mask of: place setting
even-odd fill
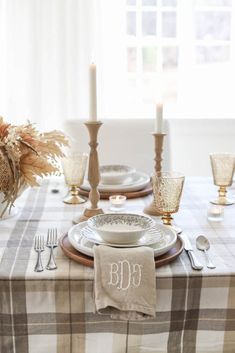
[[[155,262],[156,267],[166,264],[174,260],[183,251],[183,243],[180,237],[178,237],[174,229],[160,224],[156,224],[153,220],[148,217],[141,215],[124,213],[126,214],[108,214],[95,216],[89,219],[89,221],[80,223],[72,227],[67,234],[62,237],[60,244],[65,254],[69,257],[78,262],[93,267],[94,245],[103,245],[116,248],[121,250],[125,248],[134,248],[146,246],[152,248],[154,252]]]
[[[112,164],[114,165],[100,165],[100,182],[98,186],[98,190],[100,194],[100,199],[107,199],[115,194],[120,193],[128,198],[134,198],[146,196],[152,192],[152,189],[150,181],[150,176],[144,172],[138,171],[134,168],[130,166],[126,165]],[[90,187],[88,180],[86,179],[79,189],[80,195],[87,196],[89,195]]]

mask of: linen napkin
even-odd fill
[[[131,320],[142,320],[155,317],[156,301],[155,267],[154,258],[154,253],[152,248],[148,247],[124,248],[116,248],[100,245],[94,247],[94,266],[95,270],[94,289],[95,303],[96,309],[100,314],[109,315],[112,319]]]

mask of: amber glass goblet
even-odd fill
[[[231,186],[233,181],[234,170],[235,164],[235,155],[231,153],[214,153],[210,154],[210,158],[212,170],[213,174],[214,184],[219,187],[218,192],[218,197],[210,202],[217,205],[230,205],[234,204],[234,200],[227,197],[227,187]]]
[[[79,196],[79,187],[83,184],[87,163],[88,156],[86,153],[78,152],[70,152],[66,157],[62,159],[62,166],[64,174],[65,181],[69,188],[69,194],[64,198],[63,202],[67,204],[78,204],[83,203],[87,200]]]
[[[162,215],[162,220],[164,225],[172,226],[176,231],[179,235],[182,231],[182,230],[176,226],[172,225],[172,214],[178,212],[181,197],[185,178],[182,174],[174,172],[158,172],[152,176],[152,180],[153,186],[154,202],[157,212]]]

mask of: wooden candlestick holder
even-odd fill
[[[153,137],[154,135],[155,154],[155,159],[154,157],[155,164],[154,168],[155,172],[160,172],[162,168],[161,166],[162,160],[163,145],[164,137],[167,135],[164,133],[152,133]],[[154,216],[160,216],[160,215],[156,210],[155,204],[153,199],[152,201],[149,205],[144,208],[144,213]]]
[[[98,189],[100,178],[99,164],[97,148],[98,146],[97,138],[99,129],[103,123],[99,121],[86,121],[85,124],[89,132],[90,140],[89,144],[90,148],[89,158],[88,173],[88,180],[91,188],[89,194],[90,207],[86,208],[83,214],[77,219],[76,217],[73,221],[73,223],[77,223],[88,220],[91,217],[100,214],[104,213],[102,209],[98,207],[98,203],[100,199],[100,195]]]

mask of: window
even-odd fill
[[[88,67],[93,59],[97,65],[97,77],[98,89],[97,94],[98,114],[100,118],[154,118],[156,101],[163,100],[164,106],[164,116],[169,117],[201,118],[210,117],[235,117],[235,0],[115,0],[37,1],[25,0],[20,6],[18,1],[0,1],[0,45],[2,49],[0,57],[0,114],[11,119],[29,118],[47,127],[58,127],[64,119],[86,119],[89,115],[89,106]]]
[[[127,0],[126,4],[127,24],[126,34],[127,48],[128,85],[130,89],[136,85],[139,93],[139,99],[146,103],[155,101],[161,99],[162,81],[161,77],[164,77],[165,73],[173,77],[178,65],[178,52],[177,19],[177,4],[176,0],[172,1],[154,0],[141,0],[131,1]]]
[[[195,40],[195,59],[197,64],[211,63],[216,62],[225,62],[230,60],[231,34],[231,1],[201,1],[197,0],[195,3],[194,30]]]
[[[147,116],[154,113],[154,105],[157,100],[164,100],[168,116],[201,117],[235,117],[235,104],[231,93],[234,89],[234,69],[232,63],[234,58],[235,38],[235,26],[233,18],[235,11],[235,3],[229,0],[122,0],[122,8],[119,12],[120,18],[122,10],[124,20],[120,21],[125,28],[121,30],[120,41],[121,45],[116,50],[118,61],[120,90],[116,97],[121,98],[121,109],[117,108],[117,104],[111,98],[113,107],[107,107],[107,115],[112,115],[111,110],[115,115],[128,117]]]

